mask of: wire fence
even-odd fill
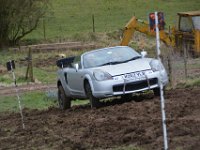
[[[196,58],[186,57],[186,58],[178,53],[174,53],[164,57],[163,60],[165,67],[167,70],[169,75],[170,81],[170,86],[173,88],[184,87],[195,86],[199,86],[200,84],[200,58]]]

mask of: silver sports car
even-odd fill
[[[89,98],[91,107],[99,107],[99,99],[115,96],[121,96],[130,95],[130,94],[147,90],[153,90],[155,95],[159,95],[159,83],[161,83],[165,86],[168,82],[168,77],[165,69],[163,65],[159,60],[151,58],[145,58],[144,55],[138,53],[133,49],[129,47],[125,46],[118,46],[114,47],[99,49],[95,50],[84,53],[81,56],[65,58],[57,61],[57,66],[61,68],[58,71],[58,79],[57,83],[58,91],[58,98],[59,104],[61,109],[65,109],[70,108],[71,104],[71,100],[76,99],[84,99]]]

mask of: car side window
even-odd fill
[[[78,57],[75,57],[73,64],[74,64],[78,63],[79,67],[79,69],[82,69],[81,60],[81,56],[76,56]]]

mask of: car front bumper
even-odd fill
[[[161,72],[155,72],[149,75],[146,75],[146,78],[142,80],[137,81],[125,80],[113,80],[99,81],[93,80],[93,86],[92,88],[93,92],[93,96],[99,98],[104,98],[109,97],[126,94],[139,92],[141,91],[150,90],[156,88],[158,88],[160,83],[163,82],[161,83],[165,86],[168,82],[168,78],[167,75],[165,71]],[[161,82],[159,82],[160,80]]]

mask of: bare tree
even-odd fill
[[[0,0],[0,46],[13,45],[17,44],[19,41],[21,39],[26,35],[30,33],[37,28],[40,19],[44,17],[46,12],[47,12],[49,4],[49,0]]]

